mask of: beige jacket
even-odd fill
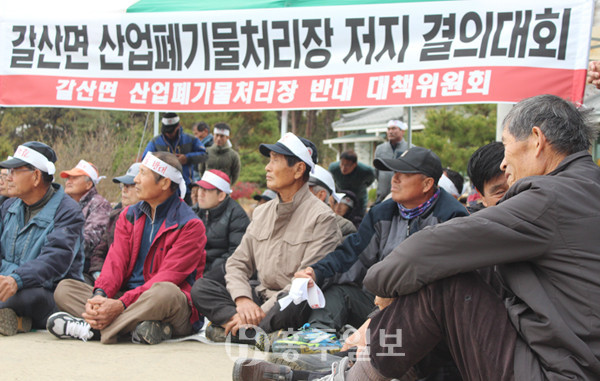
[[[264,302],[261,307],[267,313],[276,303],[278,294],[289,290],[291,281],[295,272],[316,262],[334,249],[341,242],[342,236],[333,212],[328,206],[313,195],[306,184],[294,195],[292,202],[282,203],[278,197],[256,208],[253,214],[253,218],[245,233],[239,246],[226,263],[226,279],[227,289],[233,300],[243,296],[252,299],[252,293],[249,280],[257,269],[259,285],[255,289]]]

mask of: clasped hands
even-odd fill
[[[123,304],[120,300],[107,298],[100,295],[96,295],[86,301],[85,312],[81,315],[85,320],[93,329],[102,330],[113,322],[125,309]]]

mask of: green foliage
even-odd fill
[[[496,118],[496,106],[485,104],[455,106],[451,109],[445,108],[429,110],[426,115],[425,130],[413,134],[413,144],[431,149],[440,157],[443,167],[449,167],[465,175],[468,161],[473,152],[481,146],[495,140]]]

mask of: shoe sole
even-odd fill
[[[0,334],[6,336],[12,336],[16,334],[18,329],[18,319],[16,313],[12,309],[6,308],[2,308],[4,309],[0,309]]]
[[[242,377],[242,369],[245,364],[247,359],[237,359],[234,364],[232,375],[232,381],[244,381]],[[252,377],[251,380],[247,379],[245,381],[264,380],[268,380],[270,379],[274,380],[287,381],[292,381],[292,372],[285,374],[273,375],[269,377],[264,374],[260,378]],[[252,375],[257,377],[257,374]],[[259,359],[255,361],[260,361]]]
[[[172,335],[172,329],[169,325],[157,324],[149,322],[143,322],[135,329],[140,339],[147,344],[152,345],[158,344],[165,340],[170,339]],[[167,334],[164,330],[168,330]]]

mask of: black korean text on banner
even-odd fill
[[[546,92],[576,99],[583,87],[575,82],[584,72],[589,39],[590,1],[573,2],[568,7],[556,0],[539,5],[523,7],[518,1],[477,8],[473,3],[445,2],[426,8],[413,4],[397,4],[339,7],[297,8],[290,17],[271,10],[218,13],[208,12],[124,15],[116,22],[90,18],[69,22],[48,21],[43,23],[0,19],[1,51],[6,53],[0,59],[0,86],[17,86],[17,90],[0,93],[0,104],[19,104],[28,98],[24,92],[26,83],[37,83],[36,104],[82,107],[137,109],[228,110],[295,108],[358,107],[375,105],[515,101],[520,97]],[[533,77],[518,91],[509,91],[509,86],[526,72]],[[543,79],[551,71],[555,81]]]

